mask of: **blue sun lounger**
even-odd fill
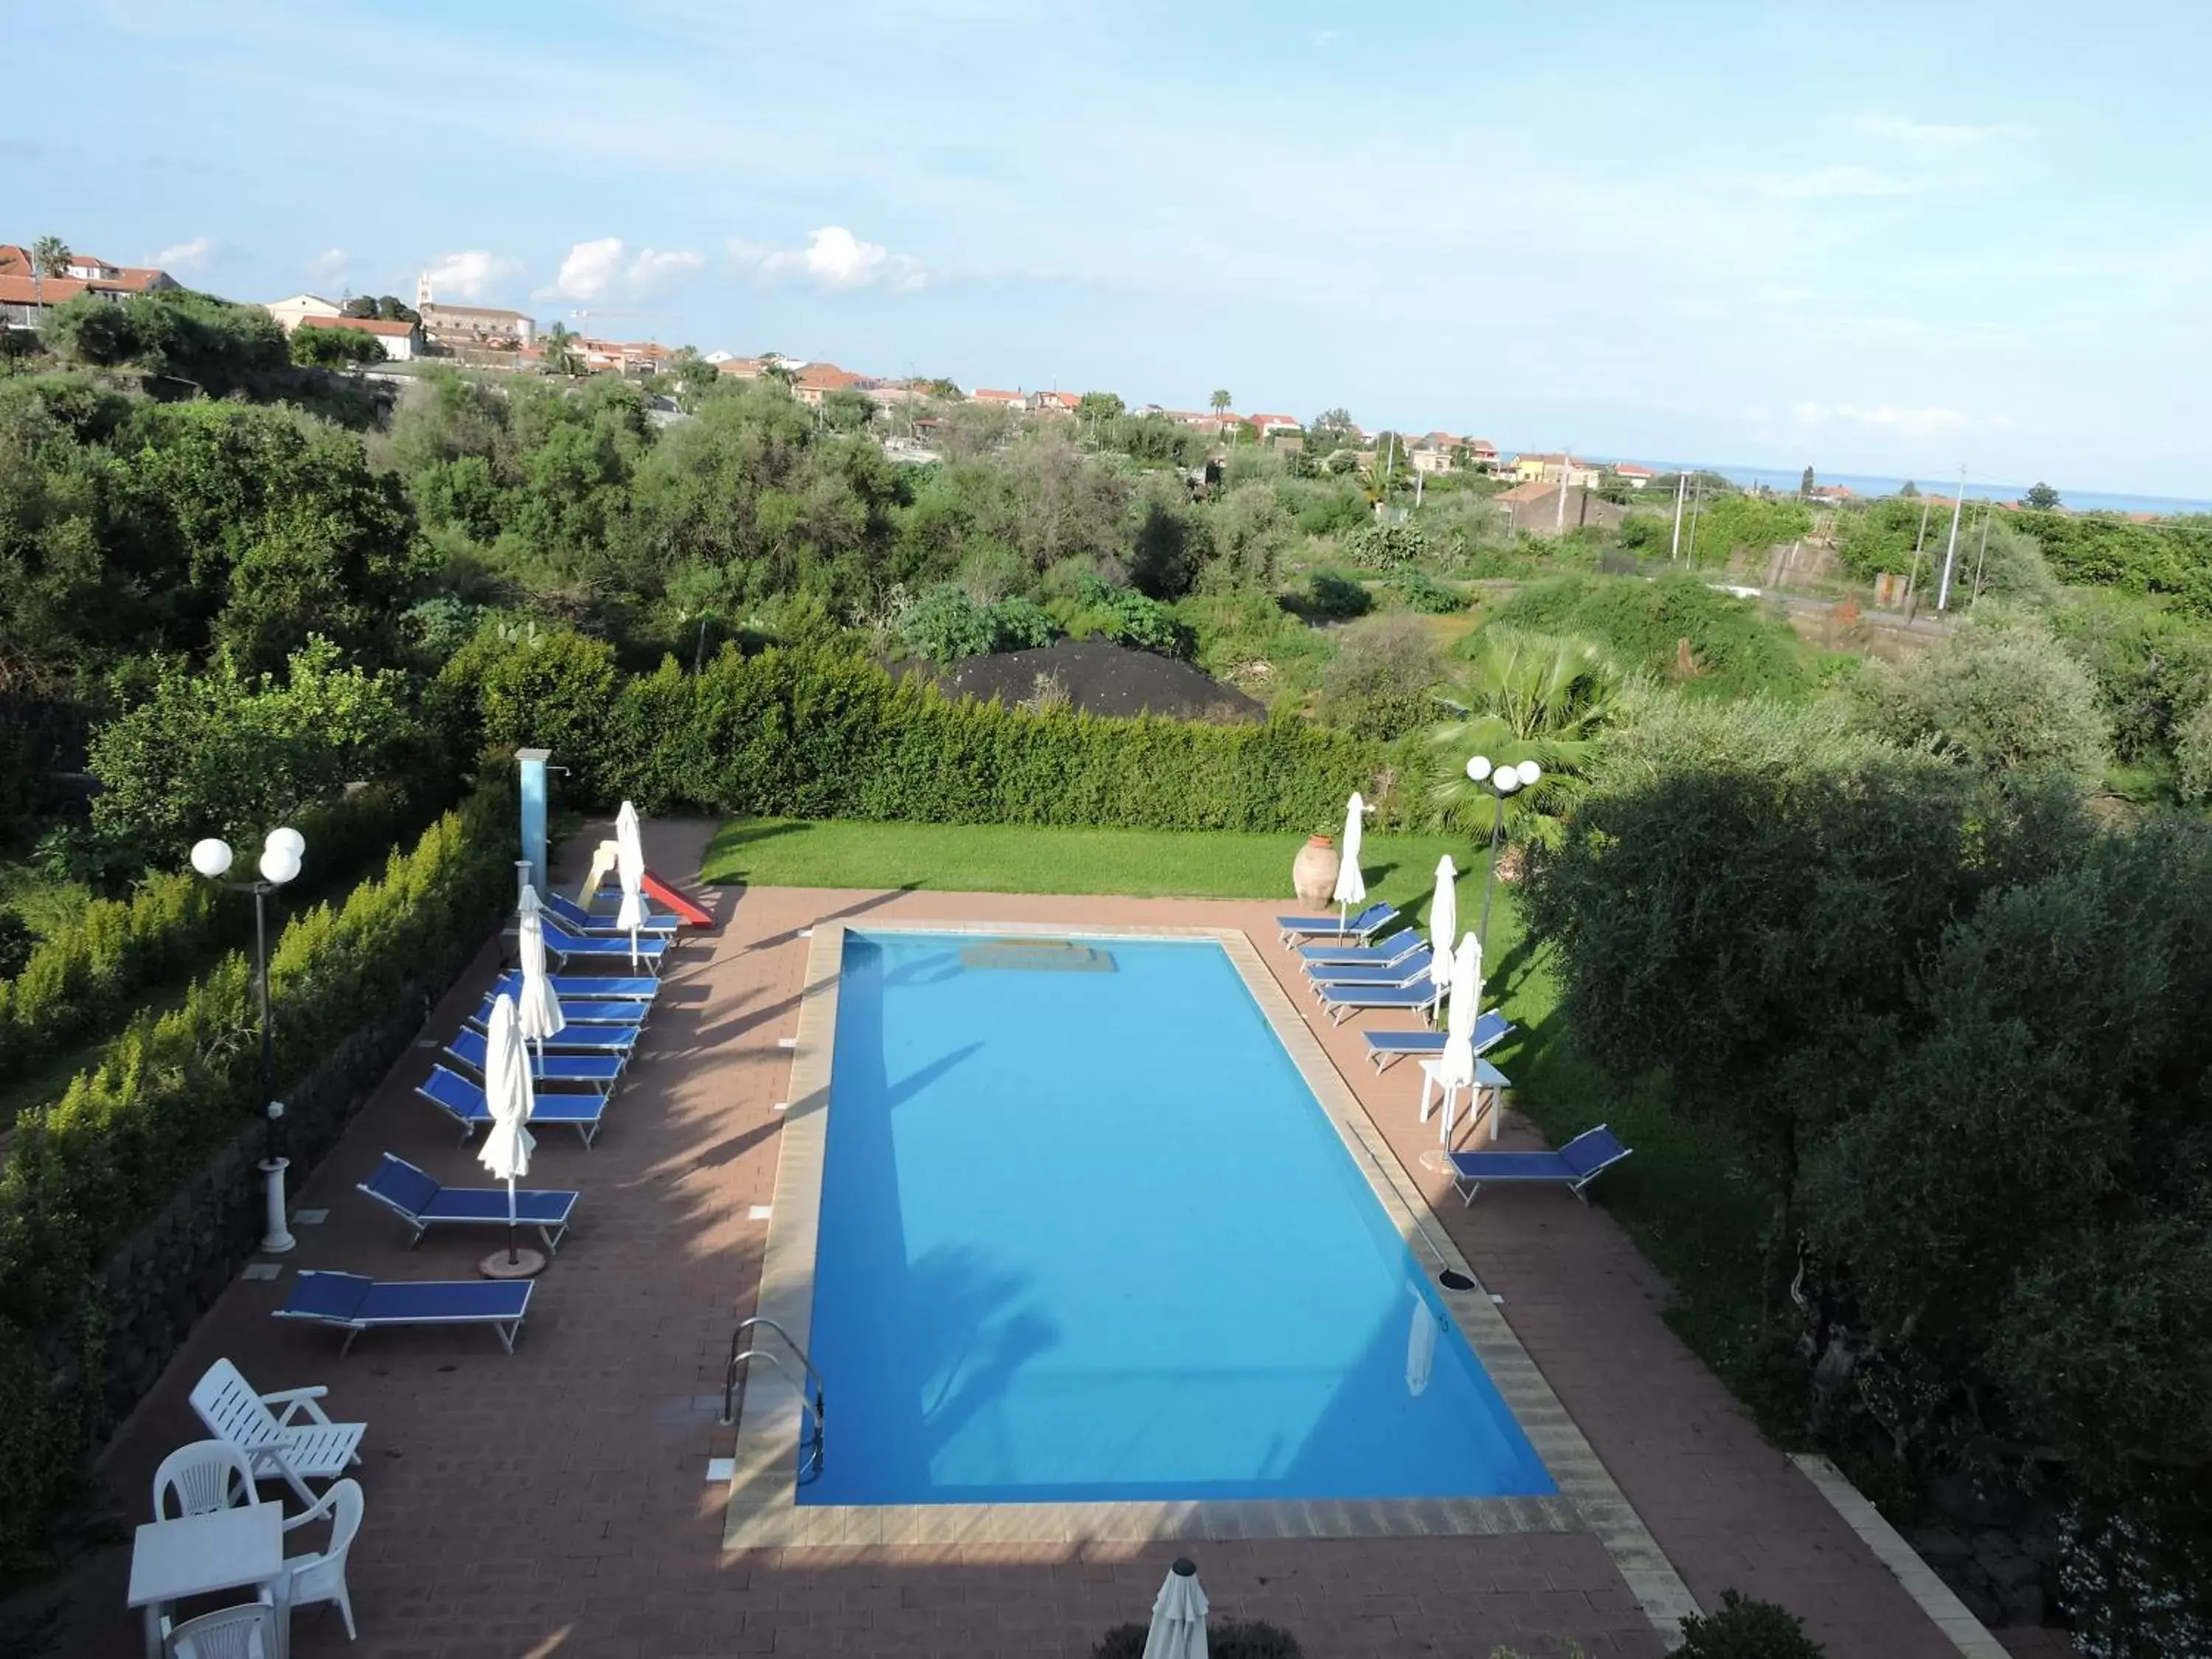
[[[1484,1183],[1564,1184],[1582,1201],[1587,1202],[1583,1189],[1598,1174],[1628,1157],[1631,1150],[1621,1146],[1606,1125],[1601,1125],[1583,1133],[1557,1151],[1453,1152],[1450,1156],[1455,1189],[1468,1206]]]
[[[1432,952],[1425,949],[1408,955],[1396,963],[1385,965],[1305,964],[1304,970],[1311,985],[1318,991],[1322,986],[1434,986],[1431,972]]]
[[[1418,1010],[1429,1007],[1438,1000],[1437,990],[1423,970],[1418,983],[1404,985],[1338,985],[1323,983],[1316,987],[1320,1001],[1339,1024],[1352,1012],[1371,1009]]]
[[[650,1006],[635,1000],[599,1000],[562,999],[562,1011],[568,1026],[635,1028],[642,1024]],[[487,1028],[494,1000],[488,996],[469,1017],[471,1025]],[[574,1046],[562,1040],[570,1035],[567,1030],[549,1042],[549,1046]]]
[[[641,936],[634,949],[627,934],[612,937],[576,934],[562,927],[549,917],[544,921],[543,929],[546,947],[566,961],[586,959],[619,960],[628,964],[635,953],[637,961],[656,968],[672,941],[669,936]]]
[[[374,1177],[357,1185],[357,1189],[394,1212],[411,1225],[410,1249],[433,1224],[505,1225],[510,1221],[509,1194],[503,1188],[444,1188],[419,1168],[387,1152]],[[566,1190],[519,1189],[513,1194],[514,1223],[537,1230],[549,1254],[555,1253],[580,1194]]]
[[[618,1080],[628,1060],[628,1048],[617,1053],[574,1054],[549,1052],[541,1056],[532,1049],[529,1055],[532,1075],[538,1082],[611,1086]],[[488,1048],[485,1034],[465,1027],[448,1042],[442,1052],[483,1076]]]
[[[588,1000],[627,1000],[649,1005],[660,990],[660,981],[655,975],[549,975],[553,989],[564,1001],[572,997]],[[521,974],[511,969],[496,978],[489,995],[502,994],[519,998],[521,989]]]
[[[1340,941],[1355,938],[1364,945],[1395,913],[1393,906],[1378,902],[1340,921],[1339,916],[1279,916],[1275,919],[1280,935],[1280,943],[1286,948],[1303,938],[1321,938]]]
[[[1370,1031],[1364,1034],[1369,1054],[1379,1073],[1401,1056],[1440,1057],[1446,1044],[1446,1032],[1425,1030],[1407,1031]],[[1493,1010],[1479,1015],[1474,1036],[1474,1050],[1479,1056],[1500,1042],[1516,1028]]]
[[[1426,942],[1418,931],[1408,927],[1371,945],[1325,945],[1300,947],[1298,954],[1310,972],[1315,964],[1334,964],[1349,966],[1389,965],[1427,947]]]
[[[544,911],[561,925],[580,933],[617,933],[627,939],[627,930],[618,930],[613,912],[591,912],[558,893],[548,893],[542,901]],[[650,913],[640,928],[641,934],[672,934],[683,924],[677,916],[662,913]]]
[[[335,1327],[347,1332],[342,1357],[362,1331],[374,1328],[420,1325],[489,1324],[510,1354],[526,1312],[533,1284],[532,1280],[377,1281],[357,1274],[304,1269],[299,1275],[289,1300],[275,1315]]]
[[[478,1127],[491,1123],[489,1109],[481,1087],[441,1066],[434,1066],[430,1076],[416,1091],[462,1125],[464,1141]],[[576,1128],[588,1149],[600,1129],[607,1097],[603,1091],[548,1092],[535,1097],[531,1121],[532,1127],[567,1127]]]
[[[617,1024],[586,1024],[573,1022],[558,1033],[544,1040],[543,1047],[549,1051],[559,1050],[628,1055],[642,1035],[641,1018]],[[485,1007],[471,1015],[462,1035],[474,1036],[489,1029],[489,1007]],[[539,1045],[534,1037],[526,1043],[534,1055]],[[624,1004],[632,1008],[640,1005]]]

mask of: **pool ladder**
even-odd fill
[[[726,1368],[721,1424],[733,1425],[742,1410],[750,1361],[763,1358],[782,1371],[783,1358],[765,1347],[744,1346],[748,1333],[758,1326],[774,1333],[799,1364],[814,1389],[811,1398],[803,1386],[799,1389],[800,1403],[811,1425],[811,1437],[802,1435],[801,1450],[808,1453],[798,1476],[802,1483],[821,1472],[826,1442],[826,1389],[823,1378],[806,1353],[774,1319],[757,1316],[740,1322],[733,1330]]]

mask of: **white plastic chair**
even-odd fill
[[[153,1516],[157,1522],[173,1518],[167,1512],[167,1498],[174,1493],[181,1516],[195,1516],[256,1501],[256,1486],[252,1463],[245,1453],[226,1440],[204,1440],[180,1446],[165,1457],[153,1480]]]
[[[174,1626],[165,1618],[162,1621],[163,1651],[167,1659],[281,1659],[283,1652],[276,1608],[264,1600],[206,1613]]]
[[[327,1516],[331,1526],[328,1545],[320,1553],[287,1557],[284,1565],[289,1583],[288,1600],[293,1608],[319,1602],[335,1602],[340,1612],[350,1641],[357,1636],[344,1575],[347,1555],[359,1529],[365,1505],[359,1483],[348,1477],[334,1483],[319,1504],[283,1524],[287,1532]]]
[[[328,1392],[320,1385],[263,1395],[255,1392],[231,1361],[218,1358],[194,1387],[191,1397],[193,1408],[214,1436],[234,1444],[250,1458],[258,1474],[278,1475],[288,1482],[302,1504],[312,1506],[318,1501],[306,1480],[333,1479],[360,1461],[358,1447],[367,1425],[333,1423],[317,1402]],[[282,1407],[282,1415],[271,1412],[270,1407]]]

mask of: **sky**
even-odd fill
[[[0,240],[52,234],[117,263],[160,262],[183,280],[236,299],[413,291],[427,270],[441,300],[512,306],[592,334],[830,361],[863,374],[948,375],[963,386],[1115,390],[1129,402],[1197,409],[1220,386],[1246,414],[1346,408],[1364,425],[1486,436],[1504,447],[1933,477],[1952,473],[2082,489],[2212,497],[2212,428],[2201,416],[2212,353],[2212,102],[2200,95],[2212,8],[2183,3],[1776,3],[1507,5],[1486,0],[1066,3],[1066,0],[87,0],[28,13],[5,31],[15,98],[0,130]],[[43,116],[37,87],[73,88]]]

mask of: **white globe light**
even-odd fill
[[[281,827],[270,832],[264,842],[265,849],[275,850],[281,847],[288,849],[295,860],[303,860],[306,848],[305,838],[296,830],[288,827]]]
[[[1520,787],[1520,779],[1516,768],[1503,767],[1497,771],[1493,787],[1501,796],[1507,795],[1516,792]]]
[[[198,873],[210,879],[219,878],[227,872],[233,860],[233,853],[228,845],[218,838],[207,838],[197,842],[191,850],[190,861]]]
[[[1543,775],[1541,767],[1533,760],[1523,760],[1516,768],[1519,782],[1523,787],[1534,785]]]
[[[1490,776],[1492,763],[1485,757],[1478,755],[1469,758],[1465,769],[1467,775],[1472,781],[1480,784]]]
[[[259,868],[262,878],[275,885],[283,885],[298,876],[301,867],[301,860],[287,847],[274,847],[265,849],[259,861]]]

